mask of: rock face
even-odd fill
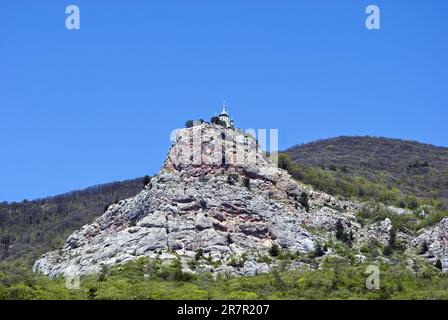
[[[101,217],[68,237],[62,249],[45,254],[36,262],[32,270],[51,276],[68,276],[98,273],[104,265],[109,266],[144,257],[166,260],[180,259],[184,270],[192,272],[212,271],[216,273],[227,272],[236,275],[252,275],[270,271],[277,263],[266,257],[270,248],[276,245],[284,250],[303,253],[313,251],[317,245],[335,238],[336,225],[340,220],[346,233],[352,236],[354,251],[372,242],[387,246],[392,225],[389,218],[361,227],[355,215],[362,207],[359,203],[338,200],[324,193],[316,191],[292,179],[286,171],[279,168],[258,149],[256,140],[236,129],[225,129],[219,125],[202,124],[178,131],[161,170],[139,194],[110,206]],[[441,261],[443,270],[448,272],[448,216],[436,226],[422,231],[416,238],[402,232],[397,232],[397,238],[409,252],[418,252],[425,242],[429,248],[425,258]],[[388,211],[394,214],[413,214],[389,207]],[[303,262],[294,261],[288,268],[303,267]],[[365,256],[358,255],[360,262]]]
[[[287,172],[277,167],[258,150],[256,141],[237,130],[225,130],[218,125],[203,124],[178,131],[161,171],[138,195],[110,206],[106,212],[95,221],[68,237],[62,249],[45,254],[34,265],[34,270],[50,276],[67,275],[81,275],[98,272],[102,265],[115,265],[144,256],[153,258],[170,259],[180,257],[185,269],[189,270],[189,263],[200,250],[209,261],[216,262],[214,272],[228,271],[233,274],[253,274],[269,271],[272,266],[260,260],[274,244],[291,251],[305,253],[313,250],[317,242],[322,242],[322,235],[331,236],[334,232],[336,223],[339,219],[348,230],[357,231],[360,227],[354,216],[357,204],[339,201],[325,193],[317,192],[291,178]],[[209,265],[199,263],[196,271],[210,269]],[[322,231],[315,234],[309,233],[311,227]]]
[[[448,272],[448,217],[445,217],[439,224],[426,230],[415,239],[412,241],[412,245],[418,250],[422,247],[425,242],[428,246],[428,251],[427,255],[435,260],[439,259],[442,264],[442,269],[444,272]]]

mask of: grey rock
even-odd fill
[[[255,262],[260,253],[265,254],[274,243],[286,250],[305,253],[314,250],[316,242],[322,243],[326,238],[334,237],[334,229],[338,220],[359,239],[375,238],[382,242],[387,241],[387,232],[390,225],[390,220],[371,228],[363,228],[357,223],[355,212],[361,207],[358,203],[339,200],[294,180],[286,171],[278,168],[257,149],[255,141],[246,137],[239,130],[227,130],[226,140],[222,141],[222,128],[215,125],[204,124],[191,128],[179,130],[161,170],[141,192],[135,196],[110,206],[106,212],[92,223],[83,227],[68,237],[62,249],[44,254],[34,265],[33,270],[50,276],[97,273],[103,265],[116,265],[141,257],[158,258],[168,261],[179,257],[188,271],[187,261],[193,258],[200,248],[213,259],[218,259],[223,263],[214,271],[242,275],[261,273],[269,271],[273,265]],[[433,234],[426,236],[432,240],[432,248],[439,254],[446,257],[446,246]],[[299,204],[297,198],[304,192],[308,195],[310,208],[309,213]],[[191,140],[197,130],[202,133],[200,148],[191,148]],[[247,260],[238,267],[229,266],[230,258],[236,255]],[[221,165],[222,154],[219,146],[226,146],[224,152],[227,164]],[[313,228],[320,230],[319,235],[308,231]],[[210,266],[203,266],[207,271]]]

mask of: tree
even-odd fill
[[[308,212],[310,208],[309,203],[308,194],[306,192],[302,192],[299,199],[299,203],[303,206],[304,206],[307,212]]]
[[[341,241],[350,246],[351,246],[354,239],[353,233],[351,229],[349,233],[345,232],[343,223],[342,223],[341,219],[339,219],[336,224],[336,238]]]
[[[236,177],[235,179],[234,175],[229,174],[227,177],[227,183],[231,185],[234,185],[235,183],[235,181]]]
[[[205,200],[203,199],[201,199],[200,202],[201,210],[203,210],[203,211],[207,209],[207,204]]]
[[[396,230],[394,226],[393,225],[389,232],[389,236],[388,245],[384,247],[383,252],[384,255],[391,255],[397,247],[396,236]]]
[[[418,208],[419,204],[419,202],[415,195],[411,195],[413,194],[406,196],[405,201],[406,206],[410,209],[414,209]]]
[[[91,287],[88,291],[88,298],[92,300],[96,298],[97,294],[97,288],[93,287]]]
[[[278,290],[283,289],[285,285],[277,268],[273,268],[272,271],[272,275],[274,279],[274,287]]]
[[[229,245],[233,243],[233,241],[229,232],[226,237],[226,241],[227,245]]]
[[[320,244],[317,244],[315,248],[314,255],[316,257],[320,257],[324,255],[325,253],[325,251]]]
[[[428,243],[425,240],[422,245],[420,254],[425,254],[429,249]]]
[[[396,230],[394,226],[393,225],[389,232],[389,238],[388,243],[389,247],[393,250],[396,249],[397,245],[396,240]]]
[[[108,276],[109,276],[110,272],[110,267],[104,264],[102,264],[101,263],[100,270],[98,277],[98,281],[102,282],[106,281]]]
[[[290,170],[292,166],[292,161],[289,155],[289,154],[284,153],[280,153],[278,156],[278,167],[285,170]]]
[[[195,256],[195,260],[198,261],[203,257],[203,249],[201,248],[199,248],[196,253]]]
[[[345,236],[343,223],[342,223],[341,219],[339,219],[336,224],[336,238],[341,241],[345,241]]]
[[[269,254],[273,257],[277,257],[279,255],[280,251],[280,250],[277,244],[273,244],[269,250]]]
[[[221,126],[226,127],[226,123],[219,119],[219,117],[215,116],[213,117],[212,117],[210,121],[212,124],[221,125]]]
[[[3,249],[2,259],[4,259],[8,257],[9,255],[9,251],[11,239],[9,236],[3,236],[3,237],[0,242],[0,243],[4,245],[4,251]]]
[[[393,252],[390,246],[388,245],[386,246],[385,246],[383,250],[383,254],[387,256],[391,255]]]
[[[143,179],[143,185],[145,186],[149,184],[151,180],[151,178],[147,175],[145,175]]]
[[[249,191],[251,188],[250,183],[250,179],[246,177],[244,177],[243,180],[243,184]]]

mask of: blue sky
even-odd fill
[[[0,158],[0,202],[44,197],[100,183],[157,173],[168,151],[170,130],[182,126],[187,119],[208,118],[220,109],[221,102],[225,99],[238,126],[244,128],[279,128],[280,149],[304,142],[342,135],[369,135],[401,138],[448,146],[447,116],[448,98],[447,30],[448,2],[443,0],[369,1],[355,0],[333,1],[252,1],[247,0],[223,1],[99,1],[26,1],[0,1],[0,140],[2,151]],[[65,7],[70,4],[78,5],[81,12],[81,30],[67,31],[65,27]],[[366,7],[374,3],[381,8],[381,30],[367,30],[364,25]]]

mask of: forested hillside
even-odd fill
[[[319,189],[334,195],[365,200],[371,199],[404,207],[415,209],[422,204],[431,204],[440,212],[448,211],[448,148],[441,147],[410,141],[394,139],[370,137],[347,137],[343,136],[295,146],[285,151],[280,157],[280,166],[286,169],[297,179],[314,186]]]
[[[50,250],[61,247],[65,238],[73,232],[102,214],[107,206],[122,199],[133,196],[143,188],[144,178],[138,178],[121,182],[115,182],[91,187],[84,190],[72,192],[57,196],[38,200],[9,203],[4,202],[0,204],[0,262],[14,261],[20,258],[23,263],[31,265],[40,255]]]

